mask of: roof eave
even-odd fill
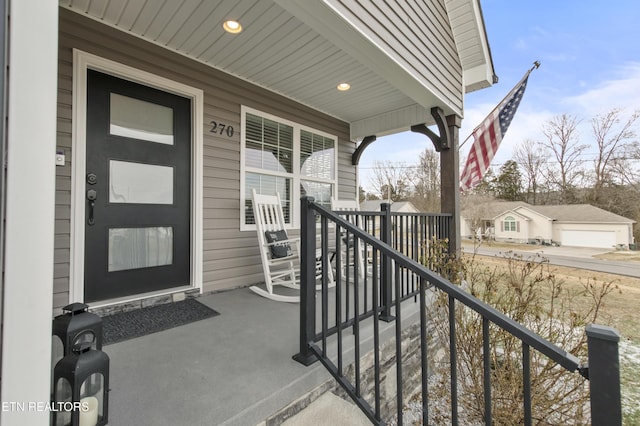
[[[491,50],[488,39],[482,8],[479,0],[473,0],[477,7],[475,9],[475,17],[481,30],[480,34],[482,47],[486,62],[485,71],[486,69],[485,79],[476,83],[469,81],[467,87],[474,86],[472,85],[487,84],[474,90],[478,90],[480,88],[489,87],[494,84],[498,83],[499,77],[496,75]],[[467,92],[474,91],[472,90],[467,90]]]
[[[445,4],[450,15],[456,17],[450,21],[463,67],[463,77],[465,94],[490,87],[498,82],[498,78],[495,72],[492,56],[481,6],[479,0],[446,0]],[[477,40],[478,44],[469,42],[469,34],[472,34],[472,38]]]

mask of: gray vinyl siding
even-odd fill
[[[205,292],[214,291],[257,283],[263,280],[255,232],[240,232],[240,106],[244,105],[338,136],[338,185],[340,197],[355,197],[355,168],[351,166],[351,155],[356,145],[349,141],[349,125],[345,123],[301,105],[265,89],[254,86],[244,81],[82,16],[61,8],[60,13],[58,122],[58,146],[66,150],[66,166],[57,168],[56,186],[55,258],[54,273],[54,309],[63,306],[68,302],[70,254],[70,234],[72,110],[72,49],[76,48],[120,63],[204,90],[203,203],[203,279]],[[232,138],[217,136],[208,132],[210,120],[227,123],[236,129]]]
[[[422,2],[413,1],[365,0],[356,2],[351,0],[323,0],[337,10],[360,30],[370,37],[400,64],[407,69],[439,97],[462,111],[463,103],[463,86],[462,67],[458,56],[452,29],[443,0],[429,0]]]

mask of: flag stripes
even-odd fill
[[[462,191],[471,189],[481,181],[498,149],[501,142],[513,118],[523,96],[526,88],[529,75],[539,64],[537,62],[535,67],[530,69],[520,81],[472,133],[474,142],[469,152],[463,172],[460,178],[460,188]]]

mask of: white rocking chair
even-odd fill
[[[259,295],[277,301],[295,303],[300,303],[300,294],[279,294],[274,291],[274,287],[279,285],[298,290],[300,289],[299,279],[300,251],[300,238],[290,238],[287,234],[285,227],[285,220],[279,195],[274,196],[257,194],[254,188],[252,192],[253,206],[265,283],[265,288],[258,286],[251,286],[250,289]],[[329,287],[334,286],[333,273],[330,267],[328,271]],[[321,258],[316,256],[316,271],[321,271],[322,265]],[[317,285],[315,289],[320,289],[321,285]]]
[[[331,211],[349,211],[356,212],[360,210],[359,204],[357,200],[340,200],[331,198]],[[354,250],[350,255],[351,261],[349,265],[346,265],[347,251],[351,249],[352,242],[350,243],[345,235],[341,244],[342,249],[340,254],[341,258],[342,272],[342,277],[346,276],[346,267],[355,267],[354,258]],[[358,241],[358,274],[360,278],[364,278],[364,275],[369,272],[365,269],[364,254],[364,244],[360,241]],[[360,223],[360,217],[356,214],[349,216],[343,216],[343,218],[357,227],[361,228]]]

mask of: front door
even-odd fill
[[[186,285],[190,284],[191,128],[191,101],[186,98],[88,69],[87,84],[87,128],[85,198],[85,234],[84,297],[86,302],[99,301]]]

